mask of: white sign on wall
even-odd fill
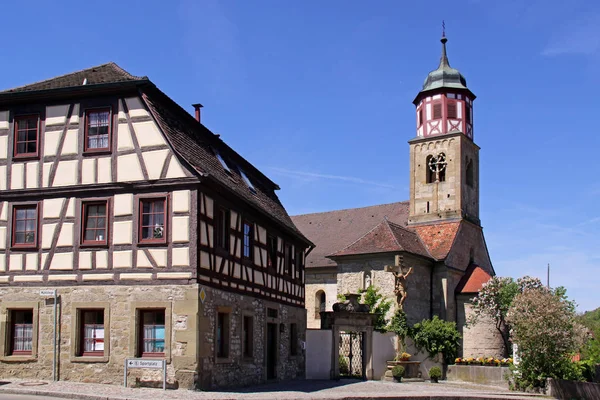
[[[56,290],[54,289],[42,289],[44,290],[40,290],[39,295],[42,296],[55,296],[56,292]]]
[[[128,359],[127,362],[127,367],[130,368],[143,368],[162,369],[163,367],[163,360],[159,360],[137,359]]]

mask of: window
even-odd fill
[[[32,355],[33,335],[33,310],[29,309],[30,310],[11,310],[10,315],[10,333],[11,337],[10,342],[10,355]]]
[[[19,116],[14,119],[15,138],[14,155],[16,157],[34,157],[38,155],[38,138],[39,118],[37,115],[29,116]]]
[[[163,198],[144,199],[140,199],[140,224],[139,241],[143,243],[164,243],[166,239],[165,223],[166,219],[166,198],[162,197]]]
[[[229,358],[229,313],[223,312],[218,312],[217,315],[216,333],[217,339],[216,346],[217,358]]]
[[[225,170],[229,173],[231,173],[231,171],[228,165],[218,151],[214,150],[215,153],[217,158]]]
[[[229,211],[221,207],[218,206],[215,221],[215,243],[217,248],[228,250],[229,246],[229,230],[230,222],[229,215],[230,217]]]
[[[474,177],[473,164],[472,160],[468,160],[466,168],[466,183],[469,187],[473,187],[474,185]]]
[[[38,228],[37,213],[37,205],[28,205],[26,206],[15,206],[13,210],[13,236],[12,243],[14,247],[31,248],[35,248],[37,245],[37,232]]]
[[[276,268],[277,266],[277,238],[272,235],[269,234],[267,237],[267,249],[268,267],[271,268]]]
[[[160,357],[164,356],[165,348],[165,310],[142,310],[140,313],[140,320],[142,324],[140,346],[139,352],[142,357]]]
[[[432,163],[433,157],[434,156],[430,155],[426,157],[426,183],[431,183],[435,181],[435,172],[431,165]]]
[[[87,202],[83,204],[83,214],[82,218],[83,224],[83,236],[82,244],[89,245],[105,245],[107,242],[107,204],[106,200],[101,202]]]
[[[243,258],[248,259],[252,259],[253,241],[253,224],[244,220],[243,227]]]
[[[239,170],[239,171],[242,178],[249,188],[253,193],[256,193],[256,190],[254,186],[245,173],[240,167]]]
[[[290,276],[291,274],[291,268],[293,261],[293,256],[292,245],[286,243],[285,246],[285,251],[284,270],[284,274]]]
[[[80,326],[80,341],[81,347],[79,355],[83,356],[104,356],[104,310],[82,310],[80,313],[81,328]]]
[[[243,356],[247,358],[253,358],[253,316],[244,316],[243,319],[242,333],[243,347]]]
[[[418,127],[420,127],[423,123],[423,108],[422,106],[418,113]]]
[[[298,335],[297,324],[295,323],[291,323],[290,326],[290,355],[295,357],[298,353]]]
[[[110,131],[111,123],[110,125],[111,114],[110,109],[97,109],[95,110],[88,110],[86,113],[85,138],[84,145],[84,150],[87,151],[110,150]]]
[[[324,291],[320,290],[316,293],[315,298],[315,305],[316,303],[315,312],[315,318],[319,319],[320,317],[320,312],[322,312],[326,311],[326,295]]]
[[[455,102],[449,102],[447,105],[447,118],[452,119],[456,119],[457,117],[457,106]]]
[[[471,124],[471,106],[465,103],[465,120],[467,124]]]
[[[303,254],[302,250],[298,250],[296,251],[295,264],[295,276],[294,274],[295,279],[301,280],[302,279],[302,275],[303,261],[302,263],[303,258]]]
[[[433,119],[438,119],[442,118],[442,105],[441,103],[437,103],[433,105]]]

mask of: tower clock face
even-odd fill
[[[444,153],[439,153],[438,155],[431,158],[429,162],[429,168],[432,172],[437,173],[438,173],[442,171],[447,167],[446,157]]]

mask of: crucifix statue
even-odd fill
[[[402,264],[402,255],[395,255],[395,265],[392,266],[388,265],[384,267],[384,271],[388,272],[392,272],[395,278],[394,293],[396,294],[398,306],[400,310],[403,310],[403,305],[406,300],[407,296],[407,278],[413,271],[412,266],[405,271]]]

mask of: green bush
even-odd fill
[[[399,380],[403,377],[405,373],[405,369],[404,367],[400,365],[397,365],[392,368],[392,373],[393,377]]]
[[[429,371],[429,375],[430,379],[436,380],[441,378],[442,376],[442,372],[441,368],[437,366],[432,366]]]
[[[349,374],[350,372],[348,362],[345,357],[340,355],[339,358],[339,373],[342,374]]]
[[[438,353],[442,353],[445,363],[449,364],[453,363],[456,357],[460,343],[460,335],[456,328],[456,323],[442,320],[435,316],[430,320],[424,320],[419,323],[415,324],[411,331],[411,335],[417,348],[426,350],[431,358],[435,357]]]

